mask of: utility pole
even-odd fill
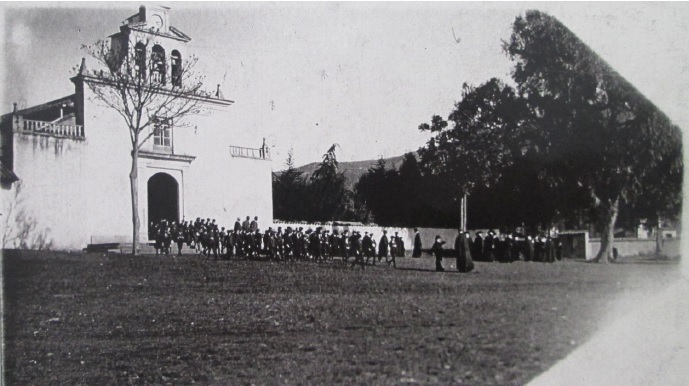
[[[465,192],[461,200],[461,210],[460,208],[461,214],[461,229],[464,231],[468,230],[467,229],[467,195]]]

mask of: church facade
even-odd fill
[[[93,81],[85,72],[89,61],[82,61],[82,69],[72,80],[75,93],[43,104],[13,111],[1,117],[2,205],[2,235],[4,248],[44,248],[80,250],[92,243],[132,242],[132,211],[129,174],[132,166],[132,146],[127,125],[117,111],[99,101],[88,83]],[[250,143],[233,143],[241,127],[232,126],[233,101],[224,98],[219,89],[201,102],[210,113],[186,118],[191,123],[179,128],[169,124],[157,129],[141,148],[138,159],[138,194],[141,243],[147,242],[150,224],[165,219],[169,221],[194,220],[198,217],[215,219],[221,225],[231,227],[237,217],[258,216],[260,224],[272,224],[272,198],[270,154],[260,138],[253,138]],[[145,55],[165,60],[169,74],[163,74],[159,81],[174,93],[175,71],[185,65],[183,57],[192,38],[170,25],[170,9],[163,7],[141,7],[138,13],[127,19],[110,41],[113,48],[138,49],[137,41],[153,34],[157,43]]]

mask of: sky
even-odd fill
[[[462,83],[477,85],[495,76],[509,83],[512,64],[500,45],[510,37],[512,21],[529,9],[539,9],[556,17],[683,128],[689,127],[689,75],[689,3],[649,3],[501,2],[475,3],[453,2],[395,3],[241,3],[141,3],[170,6],[170,24],[192,37],[188,50],[197,55],[209,89],[219,84],[225,97],[235,101],[228,125],[263,136],[272,148],[274,170],[283,170],[288,151],[292,149],[296,166],[320,160],[323,153],[333,144],[338,143],[337,155],[340,162],[397,156],[425,145],[429,135],[416,129],[434,114],[446,117],[461,96]],[[14,101],[24,108],[74,93],[69,79],[84,53],[79,47],[115,33],[122,21],[138,11],[139,2],[110,3],[0,3],[3,21],[0,34],[4,56],[0,113],[10,112]],[[232,145],[258,147],[261,143]]]

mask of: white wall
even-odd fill
[[[85,87],[84,122],[85,140],[61,139],[52,137],[14,133],[14,169],[22,184],[22,204],[37,223],[36,230],[48,235],[54,249],[77,250],[84,248],[95,235],[99,242],[106,242],[108,238],[121,239],[132,234],[131,205],[129,177],[131,165],[131,146],[128,132],[121,117],[113,110],[95,103],[89,89]],[[188,118],[189,127],[175,127],[173,136],[175,153],[197,157],[190,162],[139,158],[139,211],[141,240],[146,242],[148,217],[147,194],[147,183],[152,174],[163,171],[174,177],[179,185],[180,218],[193,219],[197,217],[214,218],[223,226],[231,227],[237,217],[258,216],[262,224],[272,223],[271,161],[231,157],[229,145],[259,147],[262,139],[232,121],[232,106],[222,110],[215,109],[210,116]],[[2,195],[9,196],[9,190]]]
[[[40,247],[40,245],[32,245],[38,235],[43,235],[49,243],[73,250],[78,245],[84,246],[88,236],[81,231],[83,223],[88,214],[85,210],[85,201],[92,187],[77,182],[85,172],[88,157],[86,142],[38,135],[14,135],[14,172],[21,180],[14,185],[15,190],[21,184],[20,194],[10,199],[15,207],[15,214],[23,212],[25,221],[15,217],[9,221],[14,235],[30,222],[34,228],[29,237],[28,243],[30,247]]]

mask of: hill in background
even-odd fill
[[[363,174],[378,163],[378,159],[373,160],[369,160],[346,162],[339,162],[338,165],[339,171],[343,172],[346,178],[345,187],[350,190],[353,190],[354,186]],[[318,167],[321,162],[314,162],[295,168],[295,169],[303,173],[304,178],[309,178]],[[402,163],[404,155],[387,158],[385,160],[388,169],[393,168],[398,169]],[[282,172],[282,171],[275,173],[278,174]]]

